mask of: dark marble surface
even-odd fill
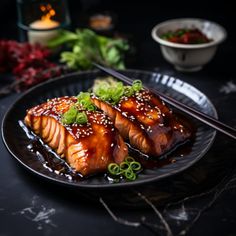
[[[218,133],[214,143],[208,152],[198,163],[182,173],[158,182],[132,189],[123,189],[116,191],[99,192],[94,190],[87,192],[63,187],[46,181],[31,174],[16,162],[7,151],[1,139],[0,144],[1,159],[0,172],[0,236],[25,235],[129,235],[188,235],[192,236],[203,235],[224,235],[231,236],[236,235],[236,145],[235,141],[223,135]],[[150,70],[174,76],[193,85],[206,94],[216,107],[220,120],[236,128],[236,89],[235,56],[236,50],[233,42],[235,36],[234,32],[230,31],[228,40],[221,45],[213,61],[201,71],[196,73],[186,74],[175,71],[172,66],[163,61],[158,45],[150,38],[150,31],[156,22],[164,19],[164,13],[158,18],[152,9],[149,17],[142,21],[138,16],[148,15],[140,10],[133,12],[133,17],[129,18],[129,8],[121,14],[122,8],[109,6],[121,17],[117,29],[131,39],[136,49],[136,54],[128,67]],[[18,98],[19,94],[13,94],[0,99],[0,122],[8,107]],[[221,11],[217,8],[208,16],[213,20],[217,20],[226,26],[227,30],[231,30],[230,22],[231,10],[227,10],[228,15],[224,20],[217,14]],[[191,15],[195,17],[205,17],[198,7]],[[169,13],[169,18],[184,16],[177,13]],[[1,78],[0,87],[4,85],[7,79]],[[82,0],[83,10],[87,10],[87,6]],[[75,26],[77,23],[73,14]],[[92,1],[96,5],[99,1]],[[226,9],[223,5],[222,12]]]
[[[232,235],[236,232],[234,227],[236,219],[235,215],[236,207],[235,201],[236,191],[236,174],[235,141],[218,133],[216,139],[209,151],[198,163],[182,173],[168,179],[133,189],[102,192],[83,192],[49,183],[34,176],[19,165],[9,154],[1,141],[0,146],[2,162],[0,174],[0,213],[1,217],[0,226],[0,235],[15,235],[18,231],[25,235],[109,235],[128,234],[133,233],[137,235],[151,235],[155,234],[166,235]],[[235,93],[236,81],[232,77],[222,80],[204,76],[204,71],[194,74],[181,75],[169,68],[162,72],[174,75],[193,84],[207,94],[216,107],[221,120],[235,126],[236,122],[234,106],[236,99]],[[0,107],[1,119],[8,107],[19,95],[14,94],[0,100]]]

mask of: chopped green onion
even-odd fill
[[[127,180],[130,181],[134,181],[137,177],[136,171],[137,173],[140,169],[141,171],[141,164],[138,162],[134,160],[134,158],[127,156],[124,161],[119,164],[119,165],[115,163],[112,163],[108,165],[108,171],[111,175],[116,176],[123,177]]]
[[[76,123],[79,124],[84,124],[88,122],[88,120],[87,116],[85,112],[78,112],[77,116],[76,117]]]
[[[119,165],[115,163],[112,163],[108,165],[108,170],[110,174],[115,175],[120,175],[120,166]]]
[[[86,109],[90,111],[95,111],[96,110],[96,106],[94,104],[90,104],[86,106]]]
[[[112,86],[110,91],[111,99],[111,100],[116,103],[119,102],[120,98],[123,96],[124,92],[124,86],[122,82],[117,82],[115,86],[113,88]]]
[[[117,104],[123,96],[125,96],[129,97],[133,95],[136,92],[140,91],[142,88],[142,84],[141,80],[134,80],[132,86],[123,86],[125,85],[121,82],[117,82],[113,79],[110,78],[106,80],[96,80],[94,85],[93,88],[93,93],[102,100],[105,101],[109,102],[112,104]]]
[[[77,116],[78,111],[75,106],[71,106],[73,107],[70,107],[70,109],[62,115],[62,119],[61,120],[63,124],[67,124],[68,125],[74,123],[76,119],[76,114]]]
[[[120,163],[120,169],[121,171],[125,170],[129,168],[129,163],[128,163],[124,161],[125,162]]]
[[[135,92],[139,92],[142,88],[142,81],[140,80],[134,80],[132,86],[132,88]]]
[[[84,124],[88,122],[88,120],[87,116],[85,112],[79,112],[79,111],[75,106],[71,106],[69,110],[64,113],[61,118],[61,122],[66,125],[69,125],[75,123],[80,124]]]
[[[132,87],[130,86],[125,86],[124,91],[124,96],[130,97],[131,96],[134,94],[134,91]]]
[[[126,160],[124,161],[129,163],[130,162],[134,162],[135,160],[133,157],[129,156],[128,156],[124,159]]]
[[[80,93],[77,97],[78,101],[77,104],[81,105],[84,109],[92,111],[96,110],[96,108],[93,104],[90,97],[90,93],[86,92],[80,92]]]
[[[124,175],[126,179],[130,181],[134,181],[136,179],[136,175],[133,170],[129,167],[129,168],[125,170]]]
[[[89,101],[90,99],[90,93],[88,92],[80,92],[78,96],[77,97],[78,101],[83,101],[81,100]]]
[[[133,171],[137,171],[141,169],[141,164],[139,162],[133,161],[130,163],[130,166]]]

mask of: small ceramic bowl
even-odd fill
[[[156,25],[152,30],[152,35],[153,39],[159,43],[161,48],[162,53],[165,59],[169,62],[174,65],[177,70],[189,72],[201,70],[203,66],[211,60],[215,54],[216,51],[219,44],[224,41],[227,36],[226,30],[221,26],[213,22],[201,19],[181,18],[183,19],[175,19],[166,21],[162,23]],[[170,31],[175,31],[178,29],[195,29],[197,28],[204,34],[208,37],[211,41],[207,43],[195,44],[183,44],[170,42],[161,38],[161,35]]]

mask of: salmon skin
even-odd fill
[[[102,100],[95,96],[92,96],[92,100],[95,105],[109,116],[114,123],[115,127],[117,128],[124,139],[130,142],[131,146],[145,154],[157,157],[162,155],[174,148],[177,145],[183,143],[190,138],[191,134],[190,130],[180,121],[178,119],[159,97],[147,90],[142,90],[129,97],[122,97],[120,101],[117,104],[113,105],[108,102]]]
[[[28,110],[24,120],[25,124],[61,157],[61,158],[65,158],[66,162],[76,171],[82,175],[86,176],[102,172],[106,172],[108,165],[113,162],[118,163],[122,162],[128,153],[128,149],[122,138],[114,126],[112,121],[101,111],[83,111],[87,114],[88,122],[85,124],[77,124],[65,125],[61,123],[61,116],[73,105],[77,102],[77,97],[62,97],[52,99],[44,103],[34,107]]]

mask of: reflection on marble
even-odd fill
[[[42,230],[46,227],[44,226],[57,227],[57,225],[52,222],[54,221],[50,218],[56,213],[56,210],[53,208],[49,208],[42,204],[41,204],[38,196],[33,196],[32,200],[31,201],[30,206],[27,206],[27,207],[16,212],[13,212],[12,215],[19,215],[23,216],[27,219],[33,222],[37,225],[37,229],[40,230]]]
[[[221,182],[209,190],[205,192],[183,198],[178,201],[168,203],[163,207],[159,207],[154,203],[147,197],[140,192],[136,192],[137,197],[147,205],[153,212],[157,216],[147,221],[145,216],[140,217],[139,221],[126,220],[124,216],[117,216],[115,213],[115,207],[114,209],[100,197],[99,201],[104,207],[110,215],[116,222],[127,226],[136,227],[145,227],[155,234],[162,235],[170,236],[175,235],[186,235],[205,211],[211,207],[224,192],[236,187],[236,168],[230,170],[231,173],[223,178]]]
[[[236,84],[232,81],[228,81],[225,85],[221,86],[221,87],[219,91],[222,93],[229,94],[233,92],[236,92]]]

